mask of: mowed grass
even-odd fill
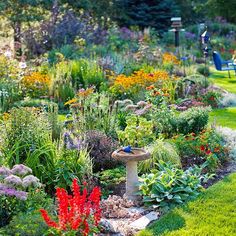
[[[228,78],[228,72],[226,71],[216,71],[215,69],[211,69],[210,81],[216,85],[226,90],[231,93],[235,93],[236,95],[236,76],[234,72],[235,71],[232,71],[230,72],[231,76],[231,78]]]
[[[141,231],[138,236],[236,236],[236,173],[235,173],[228,176],[202,193],[195,201],[190,202],[184,206],[173,210],[154,223],[146,230]]]
[[[236,107],[228,107],[230,108],[219,109],[215,109],[211,112],[210,113],[210,123],[214,123],[218,126],[228,127],[232,129],[236,129]]]

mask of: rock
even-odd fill
[[[149,224],[153,221],[158,219],[158,213],[153,211],[147,214],[148,215],[143,216],[137,220],[131,223],[130,226],[135,229],[140,230],[145,229],[148,225]]]
[[[100,223],[101,228],[101,232],[104,233],[116,233],[116,232],[113,226],[109,221],[105,219],[101,219],[99,225]]]

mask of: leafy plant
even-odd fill
[[[181,162],[178,150],[175,145],[172,144],[172,143],[165,140],[159,139],[158,139],[151,144],[151,145],[146,148],[151,154],[151,158],[147,160],[140,162],[139,167],[139,168],[142,173],[144,172],[146,173],[156,166],[158,163],[163,162],[168,162],[172,164],[174,164],[178,166],[181,166]]]
[[[102,188],[103,195],[110,195],[115,189],[119,184],[125,181],[126,171],[126,169],[122,166],[111,169],[109,169],[102,171],[98,173],[99,180],[101,184]]]
[[[167,163],[161,162],[158,166],[158,170],[153,170],[151,174],[147,174],[142,177],[140,187],[141,194],[143,195],[143,200],[146,204],[161,208],[164,212],[165,211],[174,206],[185,202],[196,197],[203,188],[202,185],[202,181],[206,181],[209,177],[201,174],[202,169],[198,167],[189,168],[185,171]]]
[[[93,169],[95,172],[108,169],[115,167],[120,163],[111,157],[112,152],[118,147],[118,143],[117,142],[112,140],[112,138],[99,131],[94,130],[90,130],[85,133],[85,145],[87,145],[88,150],[89,150],[93,165]]]
[[[33,236],[31,235],[37,236],[41,236],[47,232],[48,228],[38,211],[32,211],[34,212],[24,213],[20,213],[13,217],[13,218],[8,225],[2,228],[0,228],[0,234],[4,235],[13,236],[17,235],[20,236]]]
[[[187,110],[179,114],[179,115],[177,118],[177,130],[179,133],[188,134],[193,132],[194,133],[198,133],[204,129],[207,125],[209,117],[209,114],[208,114],[210,110],[209,108],[199,107],[193,107],[195,108],[190,108]]]
[[[127,125],[124,131],[120,130],[117,130],[117,132],[118,138],[122,145],[130,145],[135,146],[142,147],[146,145],[151,141],[152,141],[154,137],[153,132],[153,122],[149,121],[145,118],[136,116],[137,115],[130,115],[126,120]]]

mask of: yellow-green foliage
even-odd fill
[[[231,236],[236,235],[236,210],[236,174],[232,174],[223,180],[211,187],[202,194],[201,194],[197,200],[190,202],[186,205],[180,208],[176,208],[172,211],[164,216],[158,221],[150,226],[148,230],[141,231],[138,235],[140,236],[144,235],[151,236],[208,236]]]

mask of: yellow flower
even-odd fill
[[[167,72],[165,71],[156,71],[152,73],[147,73],[142,70],[135,71],[135,72],[129,76],[127,76],[123,74],[119,75],[115,78],[114,85],[118,87],[120,87],[124,90],[128,90],[133,87],[136,86],[142,87],[145,88],[151,84],[155,83],[159,81],[163,82],[164,81],[169,79],[169,76]]]
[[[179,65],[180,63],[180,62],[176,56],[168,52],[167,52],[165,53],[164,53],[162,57],[163,61],[163,64],[172,64]]]
[[[70,100],[65,103],[64,105],[70,105],[75,103],[79,100],[76,98],[74,98]]]

